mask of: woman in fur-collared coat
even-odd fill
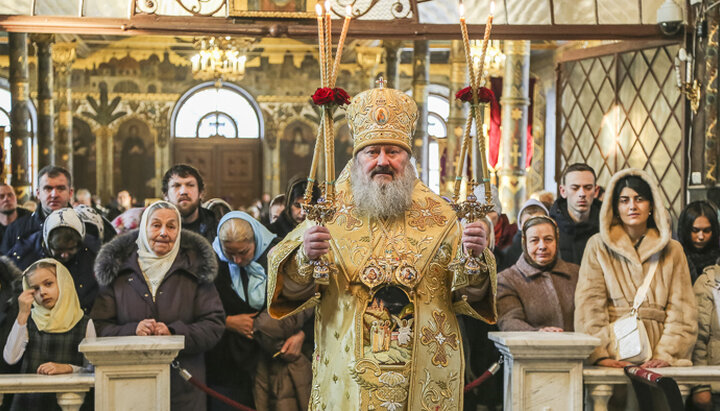
[[[213,282],[217,273],[217,262],[211,245],[200,235],[181,229],[181,215],[171,203],[157,202],[147,208],[143,214],[139,229],[120,236],[104,246],[96,259],[95,272],[101,288],[91,314],[99,336],[154,335],[184,335],[185,347],[176,359],[197,379],[205,381],[204,353],[212,348],[220,339],[225,328],[223,307]],[[171,370],[171,410],[206,410],[206,397],[204,393],[184,380],[176,371]]]
[[[651,255],[659,255],[657,268],[648,293],[638,312],[647,330],[652,350],[652,358],[642,365],[648,367],[689,366],[691,354],[697,335],[697,308],[684,251],[680,243],[671,239],[670,218],[656,184],[646,172],[629,168],[615,174],[608,185],[600,216],[600,232],[590,238],[583,256],[575,297],[575,330],[601,338],[601,345],[595,349],[589,358],[591,364],[614,367],[622,367],[631,363],[612,359],[611,334],[611,323],[630,312],[635,295],[651,265]]]

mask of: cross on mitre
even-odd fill
[[[378,88],[382,89],[385,88],[387,82],[382,76],[378,78],[375,83],[377,84]]]

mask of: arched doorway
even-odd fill
[[[173,111],[171,126],[173,141],[174,164],[183,163],[192,165],[200,171],[205,181],[206,191],[205,198],[219,197],[225,199],[234,207],[248,206],[260,197],[262,190],[262,152],[261,139],[263,131],[263,122],[258,104],[247,91],[231,83],[224,83],[218,88],[214,82],[207,82],[194,87],[186,92],[179,100]]]

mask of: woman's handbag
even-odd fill
[[[636,294],[631,312],[610,324],[611,334],[611,343],[609,349],[610,355],[616,360],[640,363],[650,360],[652,356],[652,351],[650,343],[644,323],[638,317],[638,310],[645,299],[658,265],[659,252],[651,257],[651,264],[643,282]]]

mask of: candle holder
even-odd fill
[[[694,114],[696,114],[699,108],[701,93],[701,88],[696,79],[692,83],[688,82],[683,82],[681,86],[679,87],[680,91],[686,98],[690,102],[690,107]]]
[[[329,199],[326,198],[326,193],[324,193],[315,205],[306,201],[301,205],[307,214],[307,218],[318,223],[321,227],[333,219],[337,210],[331,198]],[[324,285],[329,285],[329,274],[337,272],[337,267],[324,256],[319,259],[310,261],[313,266],[313,276],[317,284]]]

